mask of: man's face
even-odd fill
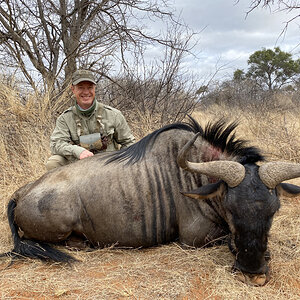
[[[71,88],[73,93],[76,98],[77,104],[83,109],[87,109],[91,106],[93,102],[95,97],[95,93],[96,85],[91,82],[87,81],[82,81],[84,82],[81,82],[76,85],[72,85]]]

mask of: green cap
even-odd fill
[[[76,85],[81,82],[84,81],[88,81],[94,83],[92,84],[96,84],[96,82],[92,71],[88,70],[79,70],[75,71],[72,77],[72,85]]]

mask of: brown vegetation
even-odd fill
[[[101,249],[93,251],[68,251],[80,261],[71,265],[48,264],[28,259],[18,262],[9,267],[9,259],[0,259],[0,294],[2,299],[242,299],[300,299],[300,294],[300,199],[283,200],[281,208],[274,221],[269,242],[272,257],[270,262],[271,280],[263,287],[248,286],[238,281],[231,272],[233,258],[226,245],[202,249],[183,249],[175,243],[148,249]],[[6,205],[11,194],[19,187],[28,182],[36,179],[45,172],[44,162],[49,155],[49,136],[54,125],[54,116],[65,107],[64,96],[53,105],[46,97],[37,101],[32,97],[21,102],[17,90],[1,84],[0,89],[0,164],[1,168],[0,181],[1,200],[0,213],[0,252],[9,251],[13,245],[6,215]],[[299,108],[295,106],[285,110],[284,104],[279,108],[263,106],[245,111],[237,106],[223,105],[219,103],[205,108],[200,108],[194,115],[202,125],[223,116],[231,120],[236,119],[240,121],[237,134],[263,149],[269,159],[300,161],[299,120]],[[148,133],[160,125],[156,117],[150,114],[138,117],[130,125],[138,137]],[[300,184],[300,179],[293,182]]]

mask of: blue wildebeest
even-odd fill
[[[72,257],[48,245],[66,240],[73,235],[89,241],[92,245],[101,247],[114,244],[127,247],[146,247],[176,241],[194,247],[206,245],[226,235],[230,236],[229,248],[235,255],[234,268],[246,274],[248,282],[261,285],[266,282],[268,268],[266,263],[268,235],[274,214],[280,207],[279,197],[283,195],[292,196],[300,193],[300,187],[280,182],[300,176],[300,164],[277,162],[266,163],[259,167],[256,162],[265,160],[258,149],[247,145],[244,141],[236,138],[234,131],[237,125],[233,123],[227,124],[221,120],[203,128],[191,117],[189,122],[172,124],[155,131],[128,148],[111,154],[97,155],[51,171],[45,174],[35,182],[26,185],[14,193],[8,205],[8,217],[14,243],[14,249],[6,254],[59,261],[70,261]]]

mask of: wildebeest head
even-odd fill
[[[239,275],[239,279],[252,284],[259,285],[266,284],[268,271],[267,260],[269,255],[267,250],[268,236],[271,226],[274,214],[280,208],[280,196],[294,196],[300,194],[300,187],[291,184],[281,183],[282,181],[298,177],[300,176],[300,164],[277,162],[266,163],[260,167],[254,163],[243,164],[233,161],[214,161],[199,163],[195,163],[187,161],[187,154],[197,137],[197,134],[180,152],[177,160],[180,167],[188,171],[200,173],[212,177],[220,179],[217,183],[206,185],[192,191],[183,194],[187,196],[198,199],[212,199],[220,202],[220,211],[218,213],[223,216],[231,232],[231,238],[229,244],[229,248],[235,256],[235,260],[233,269],[240,271]]]

